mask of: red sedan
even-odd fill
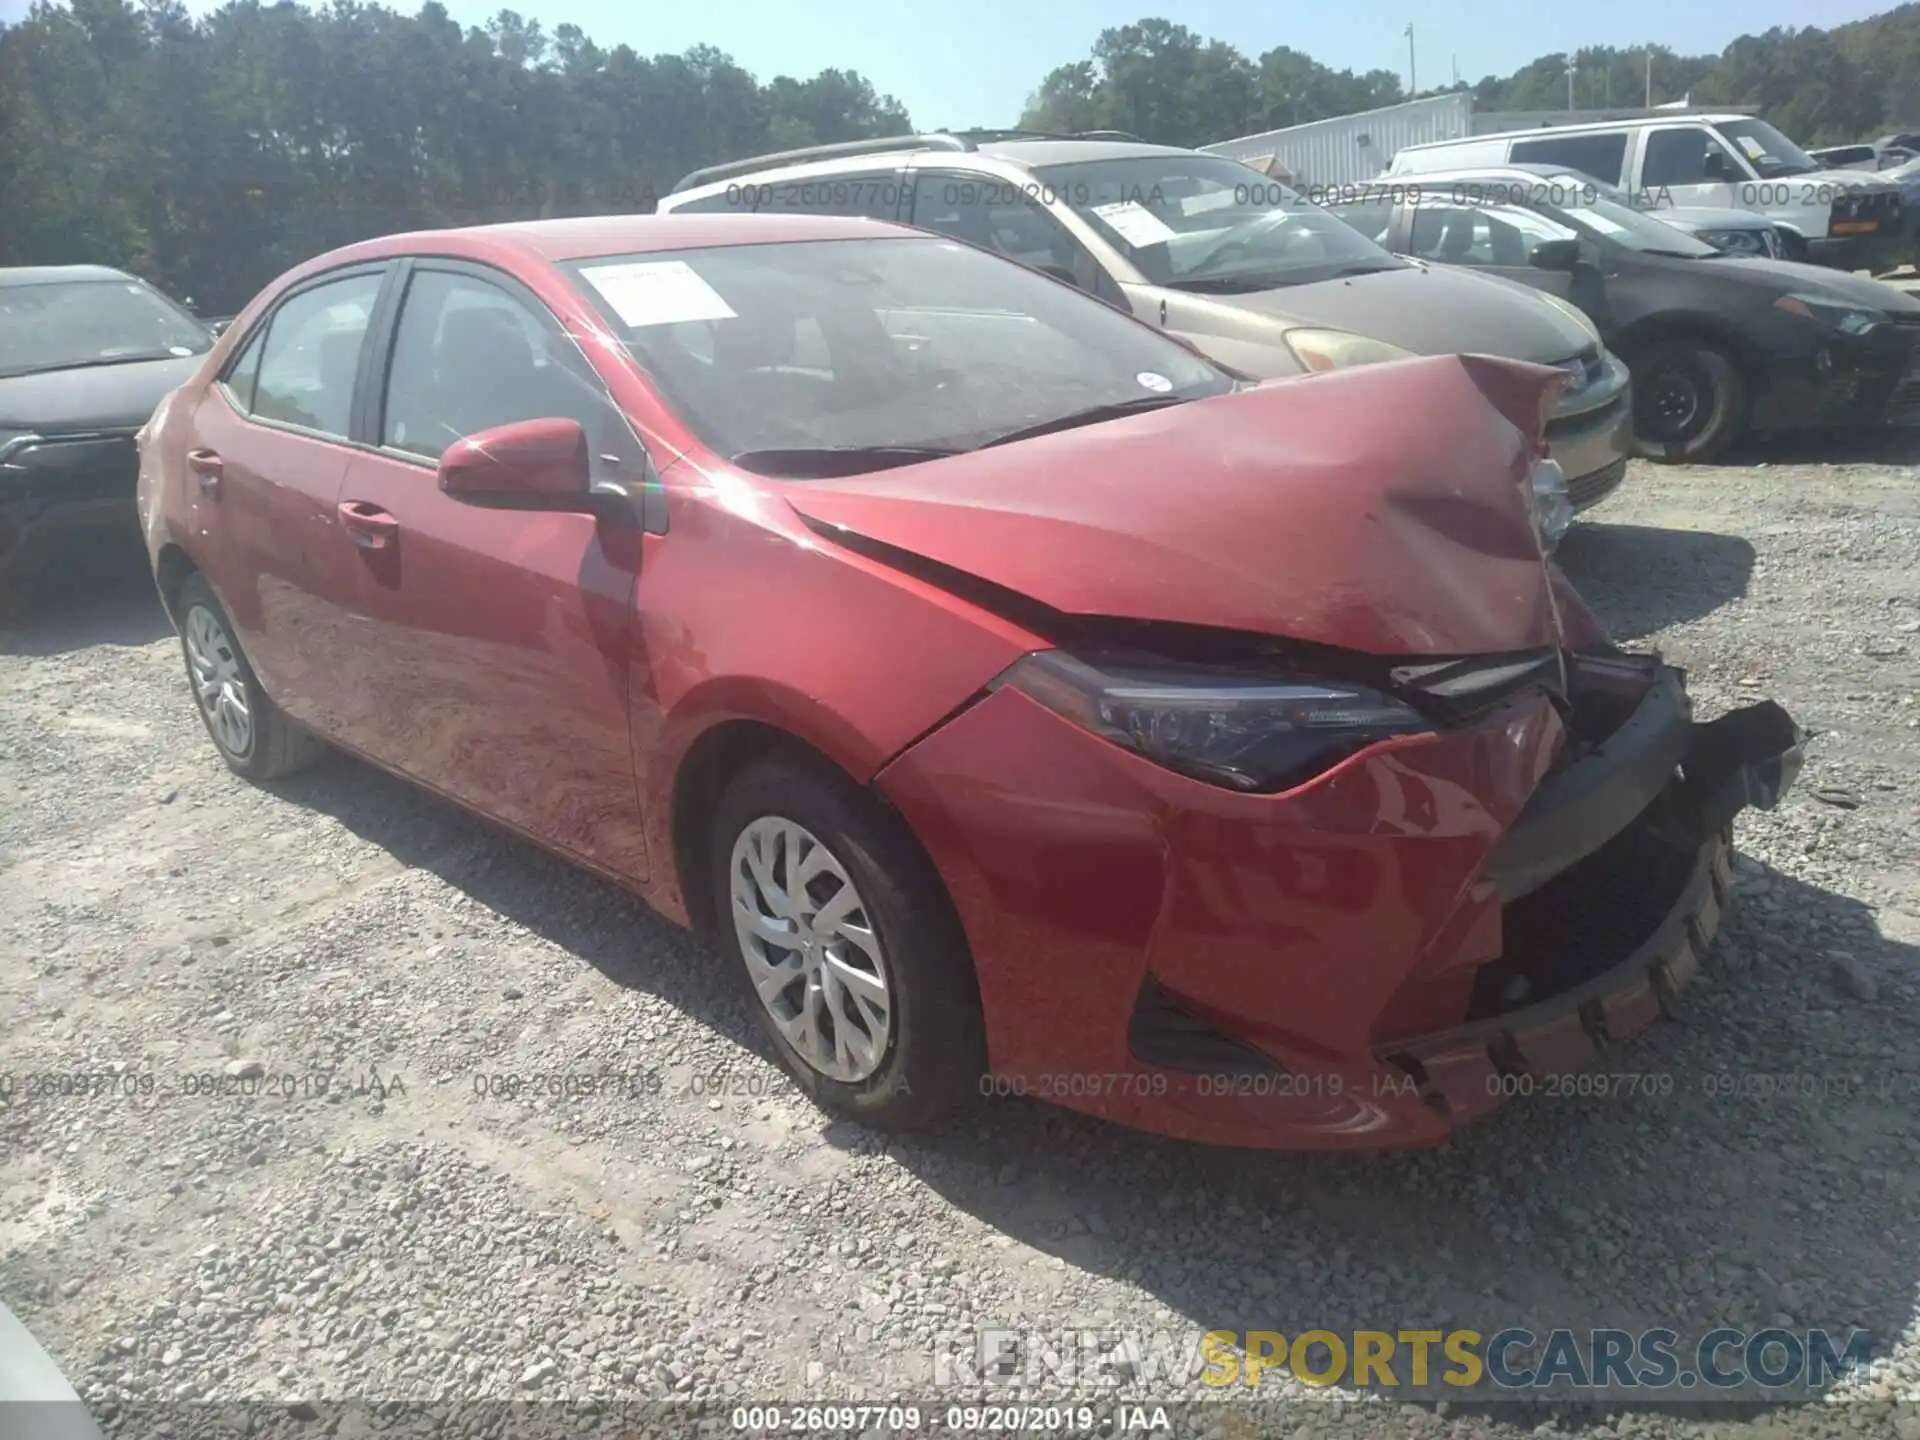
[[[1690,976],[1725,901],[1733,813],[1773,802],[1798,769],[1800,733],[1770,702],[1697,725],[1675,670],[1614,648],[1543,555],[1535,493],[1551,373],[1492,360],[1441,356],[1256,386],[1068,285],[948,239],[866,220],[705,216],[560,221],[385,238],[316,258],[262,293],[143,430],[140,513],[206,729],[235,772],[266,781],[336,744],[621,882],[711,939],[747,983],[781,1061],[823,1106],[885,1127],[920,1123],[972,1092],[1025,1093],[1130,1124],[1213,1142],[1294,1146],[1429,1143],[1538,1076],[1570,1070],[1656,1015]]]

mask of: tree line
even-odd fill
[[[488,26],[463,28],[432,0],[412,15],[357,0],[335,0],[321,8],[236,0],[199,19],[174,0],[71,0],[65,5],[37,4],[22,23],[0,29],[0,265],[91,261],[133,270],[211,314],[232,312],[282,270],[333,246],[396,230],[647,209],[687,171],[725,157],[909,130],[907,111],[856,73],[835,70],[763,83],[714,48],[647,57],[624,45],[605,50],[571,24],[546,32],[538,22],[505,10]]]
[[[132,269],[211,313],[231,312],[280,271],[328,247],[397,230],[527,217],[646,210],[686,171],[718,160],[815,143],[911,132],[906,109],[856,72],[828,69],[809,79],[758,79],[715,48],[651,57],[504,10],[486,27],[462,27],[434,0],[412,14],[356,0],[314,6],[235,0],[197,19],[176,0],[39,0],[21,23],[0,27],[0,265],[94,261]],[[1409,97],[1394,70],[1336,71],[1285,45],[1255,57],[1160,18],[1102,31],[1086,59],[1051,70],[1031,97],[1021,124],[1045,130],[1121,129],[1161,143],[1193,145],[1386,105]],[[1717,57],[1651,50],[1654,99],[1755,106],[1801,144],[1835,143],[1920,124],[1920,2],[1862,22],[1741,37]],[[1644,99],[1649,51],[1600,48],[1575,53],[1574,102],[1583,107]],[[1568,55],[1555,55],[1467,87],[1481,109],[1564,109]]]
[[[1470,90],[1476,109],[1557,111],[1569,108],[1568,64],[1574,67],[1570,98],[1577,109],[1627,107],[1690,98],[1695,105],[1751,106],[1803,146],[1837,144],[1920,127],[1920,3],[1908,3],[1875,17],[1826,30],[1778,28],[1736,39],[1720,55],[1684,56],[1663,47],[1593,47],[1543,56],[1508,76],[1421,90],[1421,95]],[[1409,100],[1402,72],[1334,70],[1285,45],[1253,57],[1165,19],[1149,18],[1101,32],[1088,58],[1051,70],[1029,100],[1022,123],[1036,129],[1119,129],[1167,144],[1199,145]]]

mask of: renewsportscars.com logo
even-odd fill
[[[1331,1331],[1156,1331],[991,1329],[946,1337],[933,1356],[936,1386],[1020,1385],[1085,1389],[1194,1381],[1215,1390],[1292,1382],[1308,1386],[1400,1391],[1445,1387],[1444,1393],[1634,1392],[1643,1398],[1722,1397],[1734,1390],[1817,1392],[1844,1381],[1871,1382],[1873,1359],[1870,1335],[1863,1330],[1714,1329],[1689,1342],[1673,1329],[1557,1328],[1542,1333],[1515,1327],[1487,1334],[1469,1329]]]

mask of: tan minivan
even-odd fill
[[[804,211],[902,221],[955,236],[1046,271],[1185,339],[1223,363],[1265,379],[1421,354],[1482,353],[1556,366],[1573,376],[1547,432],[1576,511],[1598,502],[1623,479],[1631,427],[1628,372],[1577,308],[1514,282],[1396,257],[1296,192],[1237,161],[1107,133],[1062,137],[1008,131],[968,131],[851,142],[742,160],[690,173],[658,204],[661,213]]]

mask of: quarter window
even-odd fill
[[[381,273],[358,275],[312,287],[285,301],[272,317],[261,354],[251,408],[256,418],[284,423],[342,438],[350,436],[354,392],[364,339],[383,280]]]
[[[231,363],[222,383],[232,403],[243,411],[251,411],[254,405],[257,378],[267,327],[263,325],[256,331],[235,361]]]

